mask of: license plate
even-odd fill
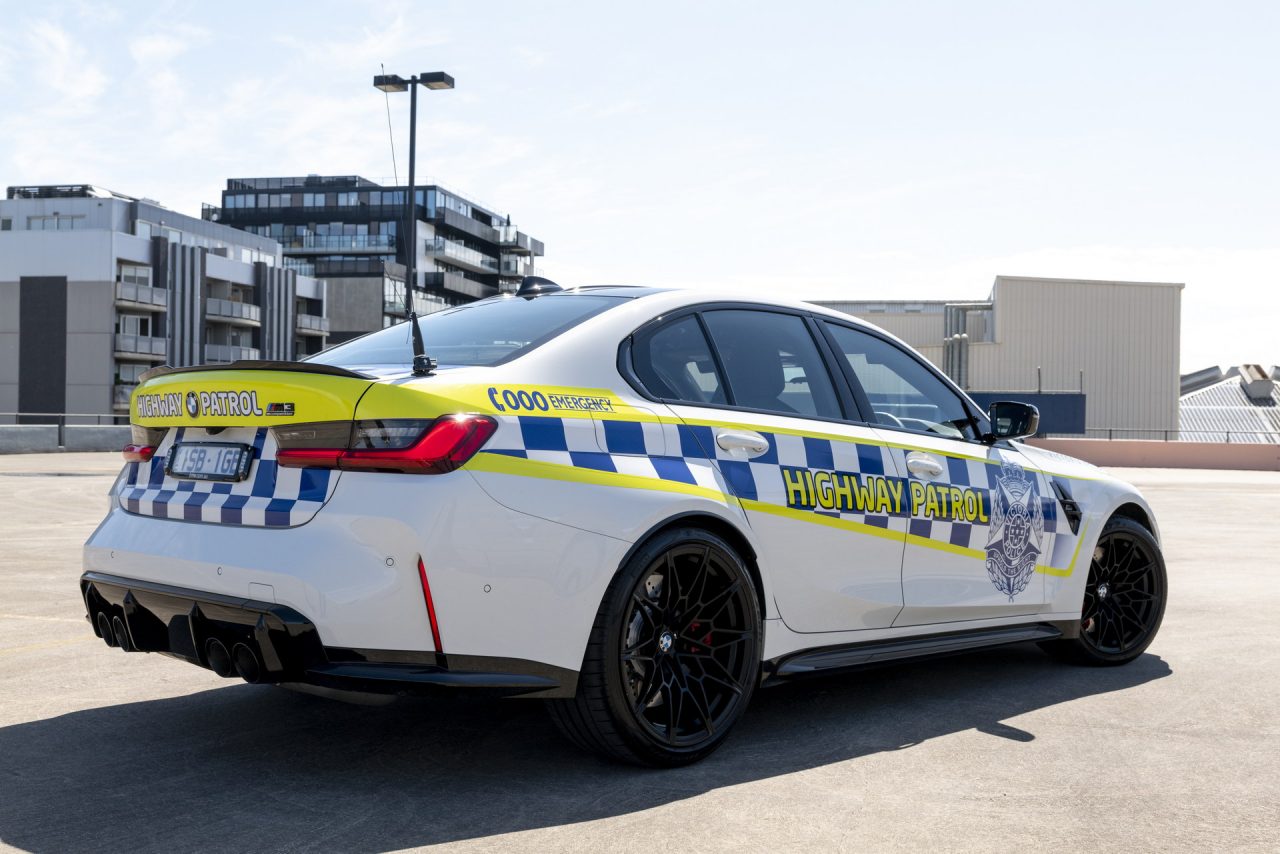
[[[246,478],[252,459],[252,449],[249,445],[226,443],[179,443],[174,446],[169,455],[167,470],[172,477],[222,481],[239,481]]]

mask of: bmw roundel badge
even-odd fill
[[[186,396],[185,405],[187,411],[190,417],[195,418],[199,413],[199,401],[195,392],[189,391]]]

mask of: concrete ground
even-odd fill
[[[460,850],[674,850],[1275,851],[1280,843],[1280,649],[1277,640],[1280,473],[1124,470],[1150,497],[1165,532],[1172,595],[1162,632],[1147,654],[1128,667],[1093,671],[1053,663],[1032,647],[1001,650],[764,690],[724,748],[695,768],[658,772],[615,766],[577,752],[561,739],[535,702],[461,700],[360,707],[219,679],[206,671],[156,655],[127,655],[105,648],[83,619],[77,587],[80,546],[106,507],[105,493],[119,464],[115,455],[61,454],[0,459],[0,841],[28,851],[149,850],[387,850],[447,843]]]

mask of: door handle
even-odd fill
[[[734,456],[752,458],[765,454],[769,449],[769,441],[757,432],[745,430],[722,430],[716,433],[716,442],[719,447]]]
[[[913,474],[937,477],[941,476],[943,472],[943,466],[934,457],[918,452],[912,452],[907,455],[906,461],[907,467]]]

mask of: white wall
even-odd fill
[[[995,344],[970,344],[970,387],[986,391],[1036,391],[1036,367],[1040,366],[1043,391],[1075,391],[1081,388],[1080,371],[1084,373],[1083,390],[1087,397],[1087,427],[1176,429],[1178,412],[1181,285],[998,277],[995,286]]]

